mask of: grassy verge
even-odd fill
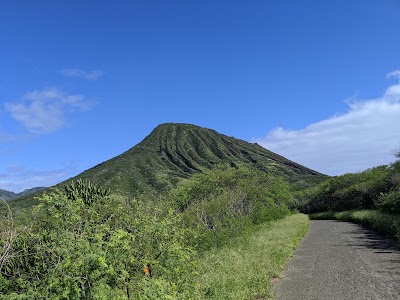
[[[302,214],[295,214],[280,220],[260,225],[250,234],[245,234],[235,238],[228,244],[223,247],[206,252],[200,263],[200,272],[198,281],[205,295],[203,299],[216,299],[220,300],[229,299],[233,299],[237,300],[244,299],[266,299],[271,296],[272,279],[278,277],[282,272],[285,264],[298,244],[308,231],[309,224],[309,220],[307,216]]]
[[[345,221],[350,221],[358,223],[366,226],[375,230],[380,233],[396,240],[397,243],[400,244],[400,215],[394,215],[374,210],[357,210],[359,211],[327,212],[323,212],[309,215],[311,219],[333,219]]]

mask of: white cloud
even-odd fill
[[[84,111],[90,109],[94,102],[85,98],[83,95],[69,95],[56,88],[47,88],[47,89],[32,91],[24,95],[22,102],[18,103],[7,102],[4,106],[5,110],[9,112],[13,118],[22,124],[30,133],[39,134],[49,133],[66,126],[67,122],[65,117],[67,113],[78,111]]]
[[[50,187],[71,177],[76,173],[76,166],[71,162],[65,166],[59,169],[53,170],[42,170],[40,171],[28,169],[22,166],[9,166],[5,172],[0,174],[0,189],[11,191],[18,193],[26,189],[41,186]]]
[[[105,74],[104,71],[100,70],[84,71],[86,70],[78,69],[62,69],[64,70],[60,70],[59,73],[67,77],[74,77],[89,80],[96,80],[101,77]]]
[[[397,70],[393,71],[388,74],[387,75],[388,78],[392,78],[392,77],[396,78],[400,80],[400,70]]]
[[[266,138],[256,140],[259,144],[268,149],[306,166],[326,174],[335,175],[351,172],[358,172],[377,165],[387,164],[394,161],[393,150],[398,149],[400,145],[400,70],[389,73],[388,77],[398,79],[397,83],[389,87],[381,98],[359,101],[352,100],[347,102],[349,106],[348,112],[317,122],[299,130],[288,130],[277,128],[268,133]]]

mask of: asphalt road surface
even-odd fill
[[[304,239],[285,269],[282,279],[276,284],[275,289],[279,300],[363,300],[383,300],[400,299],[400,251],[396,250],[391,242],[372,232],[358,225],[346,222],[318,220],[313,220],[308,234]]]

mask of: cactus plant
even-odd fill
[[[86,205],[91,205],[96,198],[101,197],[108,196],[110,193],[110,189],[103,188],[93,185],[90,181],[86,180],[79,179],[78,181],[72,181],[70,185],[64,187],[64,191],[69,199],[75,201],[81,198]]]

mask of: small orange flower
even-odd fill
[[[143,270],[143,271],[145,275],[149,275],[149,269],[146,265]]]

